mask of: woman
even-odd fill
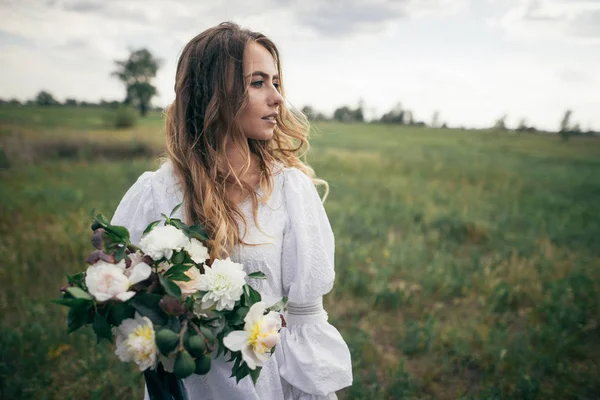
[[[303,145],[308,150],[308,124],[305,117],[286,109],[278,49],[262,34],[246,30],[233,23],[222,23],[199,34],[185,46],[178,62],[175,87],[176,99],[166,110],[166,135],[167,159],[157,171],[143,173],[125,195],[117,209],[111,223],[126,226],[130,231],[132,243],[137,243],[148,223],[169,212],[183,200],[183,206],[174,214],[185,222],[202,224],[210,237],[211,260],[228,257],[243,264],[247,273],[260,270],[266,273],[268,280],[251,280],[250,284],[261,293],[265,302],[270,305],[285,296],[289,298],[286,326],[281,331],[281,341],[272,357],[263,367],[255,386],[248,376],[238,383],[231,376],[231,366],[222,356],[213,360],[212,368],[207,375],[193,375],[183,380],[190,399],[274,399],[336,399],[335,392],[352,384],[350,353],[339,332],[327,322],[327,314],[322,306],[322,296],[331,290],[334,279],[334,237],[325,211],[313,182],[314,171],[301,162],[298,154]]]

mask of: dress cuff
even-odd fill
[[[323,305],[322,297],[320,297],[314,301],[309,303],[299,304],[291,302],[288,302],[287,307],[287,311],[284,315],[287,324],[294,325],[327,322],[328,320],[328,313],[324,310]]]

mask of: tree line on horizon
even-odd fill
[[[127,60],[114,60],[117,68],[109,74],[121,80],[125,87],[125,98],[121,101],[113,100],[109,101],[101,100],[97,103],[85,101],[79,101],[74,98],[67,98],[61,104],[52,94],[45,90],[40,91],[34,99],[28,100],[23,103],[16,99],[5,100],[0,98],[0,104],[50,106],[85,107],[98,107],[118,109],[122,106],[128,106],[137,109],[142,117],[146,116],[149,110],[160,111],[163,107],[151,107],[151,99],[159,93],[152,82],[163,60],[155,58],[149,50],[143,48],[131,52]],[[367,121],[372,123],[394,124],[415,127],[428,127],[445,129],[449,126],[440,120],[440,111],[435,111],[429,124],[424,121],[416,120],[412,111],[403,107],[402,103],[398,102],[393,108],[378,118]],[[346,105],[336,108],[332,116],[328,116],[309,105],[305,105],[301,110],[303,114],[307,116],[310,121],[335,121],[349,123],[365,123],[365,104],[361,98],[356,108]],[[557,131],[565,141],[572,136],[600,136],[600,132],[596,132],[590,129],[583,131],[579,123],[571,123],[572,110],[566,110]],[[508,128],[506,122],[507,115],[505,113],[490,128],[496,131],[510,131],[534,133],[539,131],[533,126],[528,126],[525,119],[521,119],[517,127],[513,129]],[[467,129],[463,125],[458,129]]]

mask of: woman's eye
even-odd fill
[[[266,82],[263,80],[259,80],[261,81],[255,81],[250,84],[256,87],[262,87],[262,85]],[[273,85],[278,91],[280,88],[280,84],[278,83],[274,83]]]

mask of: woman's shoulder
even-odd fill
[[[284,166],[281,170],[281,174],[283,178],[283,186],[288,190],[298,191],[299,190],[311,190],[315,188],[314,184],[312,180],[305,172],[298,168],[292,166],[288,167]]]

